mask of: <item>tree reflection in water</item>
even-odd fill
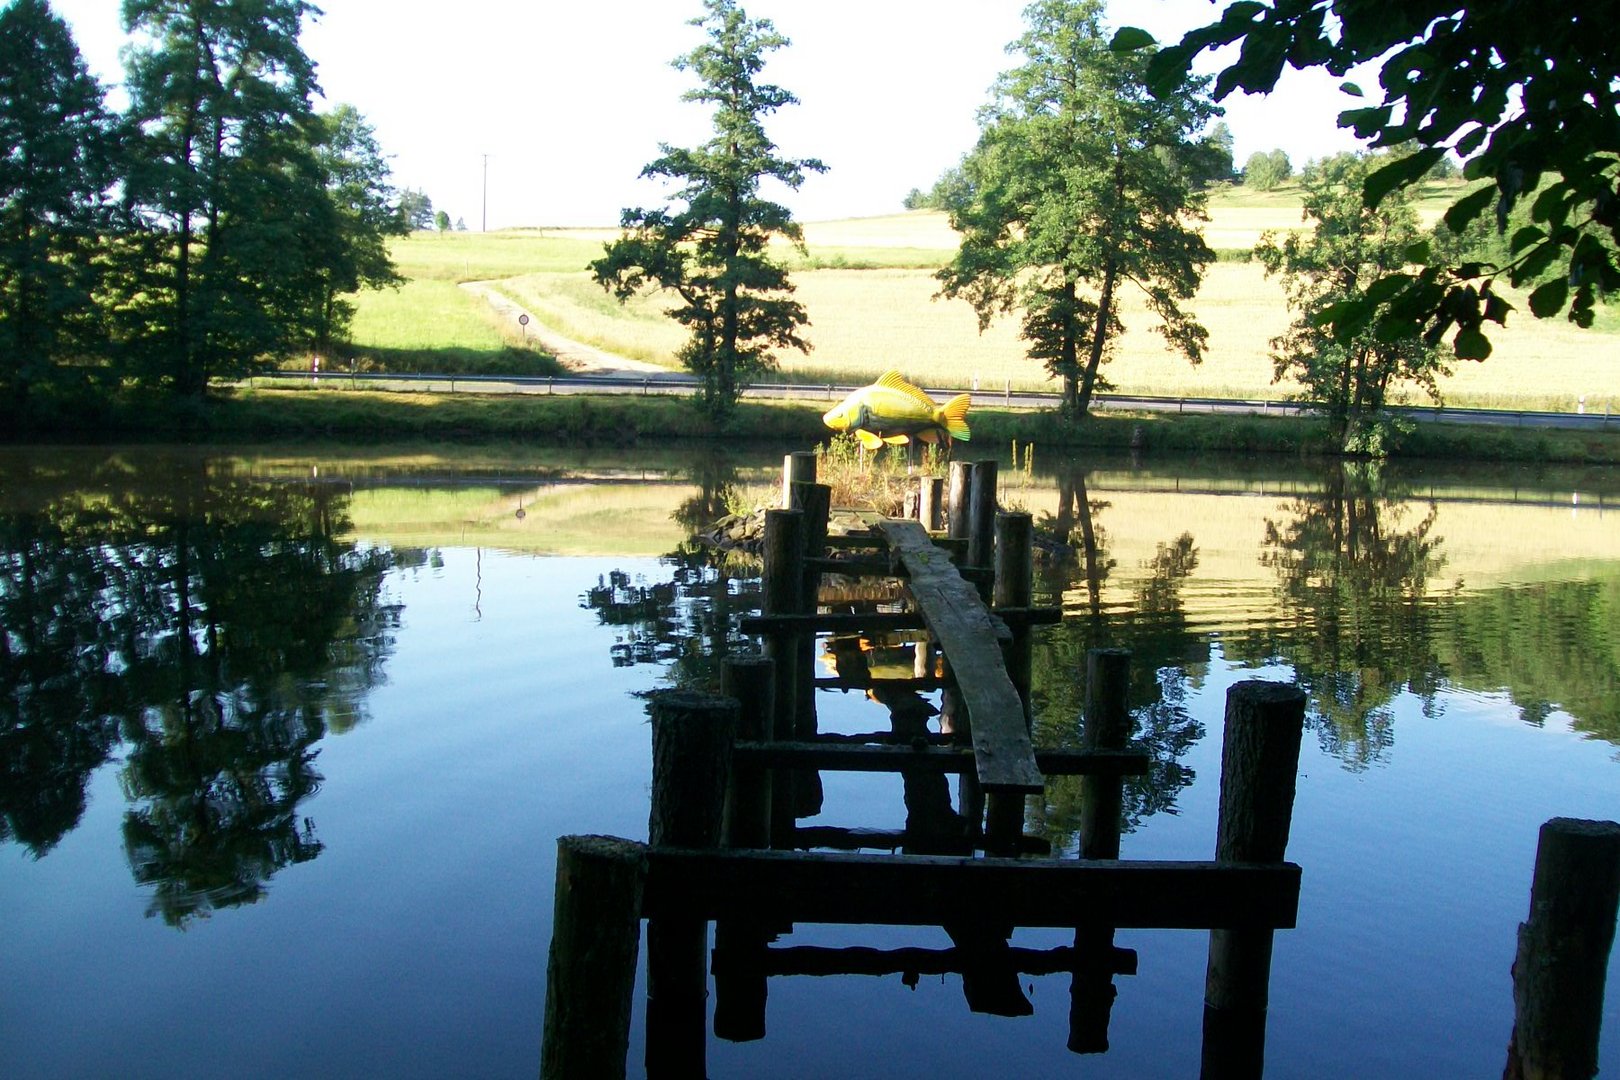
[[[648,581],[615,569],[602,577],[581,598],[580,607],[596,612],[600,624],[616,630],[610,654],[615,667],[651,663],[668,664],[668,680],[678,686],[717,692],[725,659],[751,650],[750,641],[737,629],[739,617],[760,610],[760,561],[743,553],[721,553],[692,540],[659,559],[670,575],[667,580]],[[736,469],[719,458],[702,459],[691,475],[698,490],[678,505],[671,517],[689,534],[695,534],[725,515],[738,485]]]
[[[81,820],[89,777],[124,743],[125,849],[135,879],[154,888],[150,911],[176,927],[219,907],[256,901],[277,869],[317,856],[322,846],[298,807],[319,787],[315,744],[329,731],[344,731],[363,719],[365,694],[379,681],[398,626],[398,605],[384,601],[382,579],[395,561],[390,552],[345,543],[347,494],[328,486],[259,483],[192,456],[134,466],[110,458],[91,479],[53,488],[50,469],[36,461],[12,461],[3,485],[11,492],[0,514],[0,754],[0,839],[13,839],[41,857]]]
[[[1194,535],[1186,532],[1158,543],[1129,602],[1112,608],[1104,603],[1103,587],[1119,563],[1108,551],[1108,534],[1100,519],[1110,504],[1089,498],[1084,470],[1073,467],[1058,476],[1058,514],[1041,521],[1039,529],[1053,539],[1053,553],[1037,578],[1038,602],[1065,604],[1064,622],[1037,632],[1034,669],[1035,743],[1042,747],[1080,748],[1086,684],[1086,655],[1090,649],[1116,647],[1132,650],[1129,702],[1133,718],[1132,742],[1150,755],[1149,773],[1126,780],[1124,795],[1125,826],[1128,831],[1153,814],[1174,811],[1179,793],[1193,782],[1195,773],[1180,760],[1205,732],[1187,708],[1189,695],[1207,670],[1210,654],[1208,638],[1190,629],[1181,597],[1181,586],[1199,565]],[[1081,810],[1081,786],[1078,777],[1051,777],[1037,826],[1056,849],[1076,846]],[[1081,594],[1081,616],[1075,617],[1064,597]]]
[[[1321,494],[1296,500],[1286,511],[1292,518],[1267,518],[1260,564],[1275,573],[1285,633],[1276,643],[1276,653],[1292,665],[1297,681],[1309,692],[1312,720],[1324,748],[1351,768],[1364,768],[1385,754],[1393,742],[1393,699],[1404,690],[1417,694],[1431,710],[1446,670],[1438,653],[1435,629],[1457,603],[1457,592],[1430,596],[1429,581],[1444,568],[1443,538],[1434,531],[1440,508],[1433,500],[1420,510],[1366,465],[1344,464],[1328,468]]]

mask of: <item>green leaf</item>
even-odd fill
[[[1510,241],[1510,250],[1515,256],[1524,249],[1545,239],[1547,234],[1540,228],[1532,225],[1528,225],[1516,230]]]
[[[1117,53],[1125,53],[1132,52],[1155,45],[1157,41],[1151,34],[1140,28],[1132,26],[1120,27],[1110,44],[1110,51]]]
[[[1478,190],[1469,194],[1458,200],[1444,213],[1443,220],[1447,228],[1454,233],[1461,233],[1490,203],[1496,192],[1491,186],[1483,186]]]
[[[1371,304],[1380,304],[1390,299],[1402,291],[1412,282],[1413,278],[1406,274],[1395,273],[1379,277],[1364,293],[1364,301]]]
[[[1459,329],[1453,343],[1454,353],[1458,359],[1472,360],[1485,360],[1491,353],[1492,347],[1489,341],[1477,326],[1464,326]]]
[[[1560,312],[1563,308],[1568,295],[1568,283],[1561,278],[1549,281],[1535,289],[1528,298],[1530,308],[1533,315],[1538,318],[1547,318]]]
[[[1403,252],[1403,257],[1407,262],[1420,264],[1427,263],[1431,256],[1431,244],[1426,240],[1422,240],[1408,246]]]
[[[1365,96],[1362,88],[1354,82],[1346,81],[1339,86],[1340,91],[1348,95],[1356,97],[1361,97]]]
[[[1504,326],[1508,311],[1513,310],[1513,306],[1500,296],[1493,294],[1485,295],[1485,310],[1482,318]]]
[[[1144,75],[1144,82],[1155,97],[1164,97],[1175,92],[1186,79],[1193,56],[1197,50],[1181,44],[1165,47],[1154,53],[1148,62]]]
[[[1445,154],[1442,148],[1425,148],[1406,157],[1400,158],[1370,173],[1363,182],[1363,205],[1374,210],[1391,190],[1409,185],[1423,176]]]
[[[1337,120],[1338,126],[1352,129],[1359,138],[1368,138],[1380,132],[1388,123],[1392,114],[1392,106],[1380,106],[1346,110],[1339,114]]]

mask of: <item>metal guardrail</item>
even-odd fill
[[[697,384],[695,377],[673,372],[651,376],[613,375],[578,377],[545,376],[348,373],[336,371],[317,374],[281,372],[250,377],[249,385],[294,386],[332,389],[358,385],[409,384],[430,392],[441,386],[443,392],[494,392],[505,386],[513,393],[572,394],[599,392],[636,393],[646,396],[689,393]],[[1577,429],[1620,430],[1620,417],[1611,418],[1607,406],[1603,414],[1500,410],[1438,406],[1389,406],[1387,411],[1414,421]],[[1319,411],[1320,406],[1309,402],[1245,399],[1099,394],[1093,400],[1098,408],[1157,412],[1245,414],[1303,416]],[[765,382],[744,384],[744,397],[835,401],[860,387],[852,384],[809,384]],[[1005,385],[1001,390],[943,387],[927,388],[930,394],[945,396],[971,392],[979,404],[996,402],[1009,408],[1052,408],[1062,399],[1057,393],[1015,390]]]

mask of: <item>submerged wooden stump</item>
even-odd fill
[[[1216,858],[1219,863],[1279,863],[1284,859],[1291,823],[1307,694],[1296,686],[1252,680],[1232,685],[1227,696]],[[1212,930],[1206,981],[1202,1077],[1260,1079],[1263,1066],[1273,932],[1267,929]]]
[[[1509,1048],[1505,1080],[1584,1080],[1597,1074],[1605,985],[1620,903],[1620,823],[1554,817],[1541,827],[1532,888],[1529,919],[1520,926],[1513,972],[1515,1025]]]
[[[625,1077],[644,885],[648,865],[644,845],[604,836],[563,836],[558,845],[552,938],[549,950],[540,1073],[542,1080],[569,1080],[576,1077]]]

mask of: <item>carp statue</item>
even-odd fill
[[[970,394],[962,393],[940,407],[926,392],[906,381],[898,371],[889,371],[874,383],[853,392],[823,416],[824,423],[833,431],[853,433],[864,449],[876,449],[885,444],[904,445],[914,438],[925,443],[971,439],[966,417],[970,403]]]

